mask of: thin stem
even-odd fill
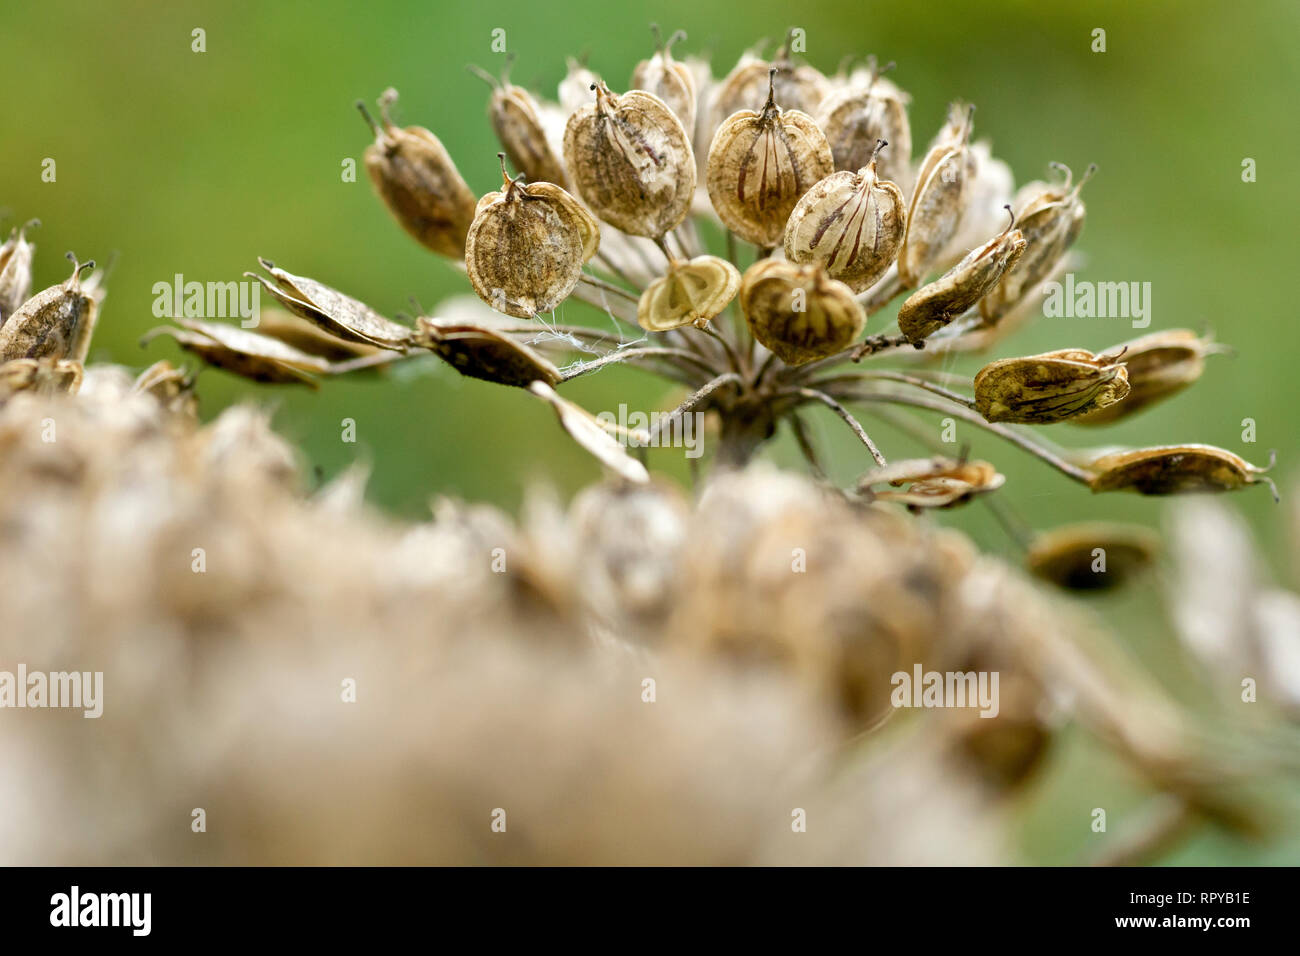
[[[726,338],[707,325],[700,326],[691,326],[708,335],[719,342],[725,353],[732,370],[739,373],[743,370],[740,360],[733,348]]]
[[[605,290],[591,287],[580,282],[569,295],[574,298],[605,311],[609,315],[629,325],[636,325],[636,319],[635,310],[628,307],[630,304],[621,299],[612,306],[607,300]]]
[[[639,303],[639,297],[618,286],[612,284],[584,273],[580,277],[579,281],[587,285],[621,297],[626,300],[635,303]]]
[[[878,465],[885,466],[887,462],[856,418],[834,398],[824,392],[810,388],[800,388],[795,390],[799,396],[808,400],[818,401],[830,408],[850,427],[866,447]]]
[[[755,388],[761,385],[765,377],[776,361],[777,359],[775,353],[770,353],[764,361],[762,365],[758,370],[753,379]]]
[[[815,478],[824,482],[829,480],[826,472],[820,463],[816,450],[808,433],[806,424],[799,415],[792,413],[788,418],[796,441]]]
[[[898,274],[896,265],[893,265],[878,282],[857,297],[865,312],[869,316],[881,310],[898,295],[901,290],[901,281]]]
[[[734,372],[728,372],[714,378],[693,393],[666,416],[661,416],[650,430],[647,444],[653,444],[664,429],[669,427],[684,415],[696,407],[713,392],[728,384],[741,384],[741,377]]]
[[[854,375],[848,375],[811,382],[811,386],[823,388],[831,384],[854,380],[884,380],[898,382],[925,390],[953,402],[971,409],[976,407],[975,401],[936,384],[908,374],[884,370],[866,370]]]
[[[332,375],[338,375],[371,368],[380,367],[429,354],[423,350],[408,352],[399,352],[386,350],[346,360],[330,363],[327,372]]]
[[[641,289],[640,284],[624,270],[619,266],[603,252],[598,252],[595,258],[613,275],[634,288]]]
[[[662,347],[630,348],[612,352],[598,359],[572,366],[563,373],[562,382],[566,382],[585,374],[606,366],[635,360],[666,357],[672,357],[691,362],[712,373],[712,367],[691,352],[681,349]]]

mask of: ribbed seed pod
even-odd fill
[[[379,196],[401,226],[415,239],[433,252],[453,258],[462,258],[464,251],[465,237],[473,218],[475,199],[443,145],[433,133],[421,127],[398,128],[391,122],[389,110],[399,94],[390,88],[379,100],[382,125],[376,123],[359,100],[357,106],[375,134],[375,143],[365,149],[364,159],[368,174]]]
[[[880,178],[896,183],[903,190],[909,189],[912,137],[904,99],[893,85],[879,81],[880,74],[892,67],[892,63],[877,71],[873,58],[870,78],[866,86],[850,85],[828,96],[815,116],[831,147],[836,171],[856,171],[866,165],[874,155],[877,141],[886,140],[891,148],[877,159]]]
[[[1126,369],[1112,356],[1097,356],[1083,349],[1066,349],[1033,356],[995,361],[981,369],[974,379],[976,408],[987,421],[1032,424],[1044,424],[1062,421],[1122,401],[1129,391]]]
[[[898,259],[898,272],[903,288],[915,288],[939,260],[959,226],[964,209],[966,180],[975,173],[969,145],[974,108],[953,104],[948,122],[931,147],[920,167],[908,212],[906,234]]]
[[[747,109],[735,113],[718,129],[710,148],[707,169],[707,190],[715,210],[726,226],[738,236],[761,247],[771,248],[781,242],[792,210],[806,191],[833,172],[833,159],[824,135],[809,115],[797,110],[784,110],[775,103],[775,69],[769,75],[768,99],[761,112]]]
[[[145,344],[160,335],[170,336],[182,348],[198,356],[211,365],[263,384],[305,384],[315,389],[318,385],[308,372],[325,373],[329,363],[318,357],[309,355],[268,336],[230,325],[182,318],[175,318],[181,328],[166,326],[151,330],[140,340]]]
[[[1276,500],[1277,492],[1271,480],[1264,475],[1265,469],[1253,465],[1231,452],[1212,446],[1199,444],[1145,448],[1103,455],[1091,462],[1088,468],[1094,475],[1091,484],[1093,492],[1132,490],[1145,495],[1162,495],[1195,492],[1214,492],[1235,490],[1254,483],[1268,483]]]
[[[1092,425],[1107,424],[1129,416],[1150,405],[1168,398],[1197,381],[1204,371],[1205,357],[1218,349],[1212,341],[1186,329],[1174,329],[1150,334],[1107,350],[1113,353],[1122,353],[1131,389],[1123,402],[1080,417],[1076,423]]]
[[[744,55],[730,73],[718,85],[713,96],[712,125],[715,130],[737,111],[760,111],[769,87],[774,84],[776,100],[789,110],[798,110],[811,116],[815,115],[831,90],[831,84],[821,72],[806,64],[795,63],[791,58],[788,39],[771,62],[750,53]]]
[[[788,365],[799,365],[837,353],[850,346],[865,327],[865,314],[848,286],[828,276],[824,267],[818,261],[803,266],[783,260],[765,259],[756,263],[745,272],[740,287],[740,304],[755,338]]]
[[[40,225],[40,220],[33,219],[11,232],[10,237],[0,247],[0,326],[4,325],[8,318],[30,297],[32,284],[32,264],[35,248],[26,238],[27,229]]]
[[[652,26],[659,48],[650,59],[639,62],[632,72],[630,87],[650,93],[662,100],[677,117],[690,138],[695,128],[697,91],[694,76],[686,64],[674,60],[671,53],[672,44],[687,37],[684,31],[677,31],[664,43],[657,24]]]
[[[463,375],[508,386],[527,387],[534,381],[543,381],[550,385],[558,384],[562,376],[553,364],[530,348],[489,327],[452,321],[448,322],[422,317],[418,321],[414,344],[431,350]]]
[[[907,505],[909,509],[928,508],[948,508],[967,502],[975,495],[993,491],[1002,486],[1005,479],[992,464],[983,461],[961,460],[938,456],[933,458],[897,461],[870,471],[859,480],[858,489],[870,501],[891,501]]]
[[[549,145],[536,103],[528,91],[510,83],[508,79],[514,56],[510,54],[500,81],[478,67],[470,67],[471,71],[488,83],[493,90],[488,109],[489,117],[494,131],[511,164],[521,171],[530,183],[550,182],[564,189],[568,184],[564,169]]]
[[[786,258],[799,263],[821,261],[831,277],[845,283],[856,293],[863,292],[876,282],[896,259],[903,238],[905,215],[903,195],[896,184],[879,178],[877,174],[877,158],[887,143],[881,139],[866,166],[855,173],[844,171],[833,173],[813,186],[797,203],[788,220],[784,240]]]
[[[701,327],[725,308],[737,294],[741,279],[740,272],[729,262],[713,255],[705,255],[687,261],[675,260],[669,265],[667,273],[652,283],[641,296],[638,305],[638,322],[646,331],[661,332],[692,324]]]
[[[81,264],[70,251],[67,255],[73,264],[72,274],[65,282],[46,289],[30,298],[12,314],[0,330],[0,363],[25,358],[70,358],[78,330],[93,307],[92,298],[81,288],[81,274],[95,265],[93,260]]]
[[[364,303],[316,280],[290,273],[263,258],[258,261],[273,277],[274,283],[255,273],[244,273],[248,277],[257,279],[276,300],[291,312],[311,322],[328,333],[344,340],[394,350],[401,350],[409,343],[412,333],[410,328],[386,318]]]

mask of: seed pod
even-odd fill
[[[707,166],[707,187],[710,200],[723,223],[740,238],[769,249],[781,242],[790,214],[801,197],[816,183],[833,173],[833,160],[828,142],[811,117],[797,109],[783,110],[775,102],[775,68],[769,75],[768,99],[761,111],[744,109],[732,114],[718,130],[710,148]]]
[[[27,300],[0,329],[0,362],[23,358],[51,357],[57,359],[69,357],[80,325],[94,303],[81,287],[81,272],[94,268],[94,260],[80,264],[70,251],[67,256],[73,263],[72,275],[65,282],[46,289]]]
[[[1026,241],[1026,249],[1015,269],[1006,273],[996,288],[980,302],[980,311],[986,325],[995,324],[1053,271],[1080,233],[1086,209],[1078,193],[1095,171],[1095,165],[1090,167],[1079,183],[1071,189],[1070,182],[1072,176],[1066,166],[1067,179],[1063,185],[1031,184],[1021,190],[1016,201],[1018,225]]]
[[[788,365],[798,365],[834,354],[848,347],[865,327],[865,315],[848,286],[829,277],[820,262],[801,265],[782,260],[765,259],[756,263],[745,272],[740,287],[740,303],[755,338]]]
[[[1003,485],[1005,478],[989,462],[961,460],[938,456],[933,458],[898,461],[872,470],[859,479],[858,490],[870,501],[892,501],[904,504],[911,510],[922,508],[948,508],[967,502],[975,495],[994,491]],[[904,490],[896,490],[905,484],[910,486]],[[893,486],[876,490],[879,485]]]
[[[641,296],[638,305],[638,322],[646,331],[661,332],[692,324],[701,328],[729,304],[739,289],[741,278],[739,271],[729,262],[716,256],[704,255],[687,261],[673,260],[666,274],[652,283]]]
[[[680,120],[657,95],[639,90],[615,96],[603,83],[596,86],[596,101],[570,116],[564,135],[564,157],[582,198],[599,218],[632,235],[657,238],[679,225],[688,214],[696,185],[696,168],[689,138]]]
[[[671,53],[671,47],[677,40],[686,38],[685,32],[678,30],[664,43],[657,24],[651,24],[659,49],[649,60],[641,61],[633,71],[630,84],[632,88],[650,93],[662,100],[680,121],[689,140],[695,127],[696,111],[696,87],[694,75],[686,65],[674,60]]]
[[[1138,526],[1104,522],[1089,522],[1055,528],[1036,537],[1029,546],[1026,557],[1026,566],[1031,573],[1062,588],[1075,591],[1095,591],[1115,588],[1127,583],[1151,566],[1159,549],[1159,536],[1149,529]]]
[[[855,173],[842,171],[831,174],[808,190],[794,207],[786,226],[784,244],[787,259],[801,263],[821,261],[831,277],[845,283],[855,293],[863,292],[875,283],[889,268],[897,256],[903,235],[905,217],[903,197],[897,185],[877,177],[877,156],[888,143],[880,139],[869,162]]]
[[[537,106],[532,96],[524,89],[510,83],[508,77],[515,55],[509,54],[506,60],[506,66],[500,81],[479,68],[471,66],[470,70],[487,82],[493,89],[488,111],[494,131],[511,164],[522,172],[530,183],[551,183],[562,188],[567,187],[567,179],[563,167],[549,144]]]
[[[398,128],[390,120],[389,109],[397,99],[397,92],[389,88],[379,100],[382,126],[376,123],[359,100],[356,105],[375,134],[375,143],[365,149],[364,161],[376,192],[400,225],[415,239],[433,252],[453,258],[463,257],[466,233],[473,218],[475,199],[443,145],[433,133],[421,127]]]
[[[717,129],[738,111],[762,111],[766,93],[775,85],[775,96],[785,109],[801,111],[811,117],[816,114],[822,103],[831,91],[831,84],[821,72],[806,64],[797,64],[791,59],[789,50],[790,36],[771,62],[750,53],[743,56],[728,76],[720,82],[714,94],[712,111],[712,128]]]
[[[1091,462],[1088,468],[1094,475],[1091,484],[1093,492],[1132,490],[1145,495],[1161,495],[1194,492],[1214,492],[1235,490],[1254,483],[1267,483],[1277,500],[1276,486],[1264,473],[1268,469],[1255,466],[1231,452],[1208,445],[1191,444],[1147,448],[1104,455]]]
[[[526,319],[553,310],[573,291],[581,276],[583,265],[596,253],[599,243],[599,225],[580,203],[562,188],[550,183],[523,184],[521,176],[512,181],[506,173],[505,157],[500,155],[504,189],[482,196],[468,236],[466,254],[467,273],[478,297],[499,312]]]
[[[893,62],[878,71],[872,57],[870,78],[865,86],[850,85],[828,96],[815,116],[833,152],[835,170],[852,172],[862,168],[875,156],[876,142],[883,139],[890,144],[889,150],[878,158],[878,170],[881,178],[898,184],[901,190],[909,185],[912,141],[904,98],[893,85],[879,80],[880,74],[892,68]]]
[[[81,384],[84,370],[81,362],[45,357],[38,359],[27,358],[14,360],[0,364],[0,401],[17,392],[32,392],[39,395],[76,394]]]
[[[965,206],[965,183],[976,173],[968,144],[972,128],[974,108],[955,103],[950,109],[949,119],[922,162],[909,208],[906,234],[898,259],[898,272],[904,288],[915,288],[940,258],[959,226]]]
[[[293,313],[316,325],[328,333],[344,340],[400,351],[408,344],[413,330],[379,314],[365,304],[315,280],[293,274],[278,268],[269,260],[259,257],[259,264],[275,278],[275,284],[254,273],[244,273],[249,277],[257,279],[275,299]]]
[[[194,377],[184,369],[175,367],[169,360],[160,360],[142,372],[136,379],[133,386],[134,391],[151,394],[167,411],[192,419],[197,419],[197,399],[194,389]]]
[[[558,84],[557,94],[560,107],[566,117],[589,104],[592,85],[599,83],[599,77],[581,61],[568,56],[566,77]]]
[[[263,384],[304,384],[316,389],[317,383],[305,370],[311,368],[318,371],[327,371],[327,363],[293,349],[271,338],[223,324],[176,318],[176,322],[185,327],[181,328],[166,326],[150,330],[141,340],[142,346],[160,335],[169,335],[183,349],[196,355],[211,365]]]
[[[643,464],[630,456],[620,444],[610,435],[596,418],[577,405],[559,396],[551,386],[541,381],[535,381],[528,387],[531,392],[551,404],[563,428],[575,441],[607,467],[626,480],[637,483],[648,483],[650,478]]]
[[[340,339],[326,332],[318,326],[288,311],[272,307],[263,307],[260,312],[257,329],[260,334],[276,339],[307,354],[317,356],[329,362],[340,362],[381,353],[385,350],[369,345]]]
[[[443,322],[422,316],[417,322],[415,344],[432,351],[463,375],[500,384],[526,388],[535,381],[542,381],[550,385],[558,384],[563,376],[553,364],[526,346],[488,327],[457,322]]]
[[[1016,264],[1024,251],[1026,243],[1021,232],[1014,228],[1015,220],[1014,215],[1004,231],[981,247],[977,247],[943,276],[915,292],[903,303],[898,315],[899,330],[913,343],[920,342],[971,308],[993,288],[1005,272]]]
[[[4,325],[7,320],[30,297],[32,284],[32,264],[35,248],[26,238],[26,231],[34,226],[40,226],[40,220],[34,219],[11,232],[10,238],[0,248],[0,326]]]
[[[1079,418],[1076,423],[1089,425],[1108,424],[1128,416],[1152,404],[1168,398],[1197,381],[1203,372],[1205,356],[1220,349],[1211,340],[1186,329],[1175,329],[1150,334],[1115,347],[1109,351],[1123,354],[1130,386],[1129,395],[1120,403],[1088,414]]]
[[[987,421],[1032,424],[1044,424],[1062,421],[1118,402],[1127,395],[1129,388],[1125,367],[1114,360],[1117,356],[1097,356],[1083,349],[1067,349],[1027,357],[998,360],[986,366],[974,377],[975,405]]]

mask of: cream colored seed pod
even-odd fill
[[[0,247],[0,327],[30,297],[32,282],[32,263],[36,247],[25,238],[27,230],[40,224],[40,220],[33,219],[12,231],[10,237]]]
[[[828,96],[815,116],[831,147],[836,171],[855,171],[866,165],[874,154],[877,140],[886,140],[890,145],[889,150],[877,159],[880,178],[899,184],[900,189],[907,189],[910,182],[912,137],[904,99],[892,85],[878,80],[882,70],[876,70],[873,63],[871,77],[866,86],[850,85]]]
[[[654,94],[638,90],[615,96],[604,84],[596,85],[596,101],[570,116],[564,135],[564,157],[583,200],[599,218],[632,235],[656,239],[682,223],[688,213],[696,186],[696,167],[688,135],[677,116]]]
[[[637,319],[641,327],[652,332],[661,332],[692,324],[701,327],[725,308],[736,295],[741,279],[740,272],[729,262],[713,255],[705,255],[686,261],[676,260],[670,264],[667,274],[652,283],[641,296],[638,305]]]
[[[83,263],[78,262],[71,252],[67,254],[73,265],[72,274],[66,281],[37,293],[16,310],[0,328],[0,362],[26,358],[77,359],[73,352],[79,331],[93,311],[95,302],[81,287],[81,273],[96,266],[93,260]]]
[[[46,357],[38,359],[27,358],[14,360],[0,364],[0,404],[14,393],[27,391],[42,395],[76,394],[82,382],[84,371],[82,363],[72,360]]]
[[[740,287],[740,304],[755,338],[788,365],[799,365],[837,353],[850,346],[865,327],[865,314],[848,286],[829,277],[821,263],[800,265],[783,260],[765,259],[756,263],[745,272]]]
[[[1112,356],[1097,356],[1083,349],[1066,349],[1033,356],[995,361],[980,370],[974,380],[976,409],[989,421],[1034,424],[1054,423],[1109,406],[1124,399],[1129,390],[1126,369]]]
[[[968,145],[972,128],[973,108],[953,103],[948,122],[928,152],[920,167],[908,212],[906,235],[898,259],[898,272],[903,288],[915,288],[939,260],[959,226],[964,209],[966,179],[976,172]]]
[[[508,76],[514,57],[512,53],[507,58],[505,71],[500,81],[478,67],[471,67],[472,71],[490,85],[493,90],[488,109],[491,125],[511,164],[521,171],[529,183],[548,182],[565,189],[568,183],[564,168],[549,145],[536,103],[528,91],[509,82]]]
[[[694,75],[686,64],[674,60],[671,53],[672,44],[687,37],[684,31],[676,31],[664,44],[657,25],[651,25],[660,49],[649,59],[639,62],[633,71],[630,84],[632,88],[650,93],[661,99],[678,118],[690,139],[695,128],[697,91]]]
[[[293,274],[260,257],[259,262],[271,275],[275,282],[253,273],[244,273],[248,277],[257,279],[278,302],[294,314],[312,323],[329,334],[347,341],[399,351],[409,342],[412,332],[410,328],[381,315],[365,303],[311,278]]]
[[[872,501],[892,501],[906,505],[909,509],[928,508],[948,508],[968,502],[975,495],[994,491],[1002,486],[1005,479],[992,464],[984,461],[960,460],[939,456],[934,458],[899,461],[874,469],[859,480],[858,491]]]
[[[1211,492],[1235,490],[1250,484],[1267,483],[1277,499],[1277,491],[1271,480],[1262,474],[1268,469],[1256,467],[1231,452],[1209,445],[1190,444],[1147,448],[1104,455],[1094,460],[1088,467],[1094,475],[1091,485],[1093,491],[1133,490],[1145,495],[1160,495],[1193,492]]]
[[[797,110],[784,110],[775,103],[775,69],[769,72],[768,100],[761,111],[743,110],[735,113],[718,129],[710,148],[707,169],[707,187],[710,200],[723,223],[740,238],[769,249],[781,242],[792,210],[806,191],[833,172],[833,157],[824,135],[809,115]]]
[[[787,258],[798,263],[822,261],[831,277],[845,283],[855,293],[861,293],[874,284],[896,259],[903,237],[905,216],[903,196],[897,185],[877,177],[877,158],[888,143],[881,139],[865,167],[856,172],[836,172],[817,183],[799,200],[789,218],[785,233],[784,247]]]
[[[785,109],[801,111],[814,116],[831,90],[831,84],[821,72],[806,64],[797,64],[789,57],[789,39],[770,62],[750,53],[745,54],[733,69],[718,85],[713,96],[712,125],[715,130],[736,112],[761,110],[768,87],[774,84],[776,98]]]
[[[1089,425],[1108,424],[1128,416],[1152,404],[1170,397],[1198,380],[1204,371],[1205,357],[1222,349],[1209,340],[1188,329],[1174,329],[1150,334],[1117,346],[1109,351],[1123,354],[1131,391],[1122,403],[1080,417],[1076,423]]]
[[[468,276],[478,297],[499,312],[526,319],[553,310],[572,292],[580,279],[583,265],[595,255],[599,244],[599,225],[574,197],[553,183],[522,184],[522,177],[512,180],[507,176],[503,154],[501,158],[504,189],[482,196],[467,238],[466,263]]]

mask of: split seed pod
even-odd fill
[[[696,187],[696,166],[688,135],[680,120],[659,96],[638,89],[616,96],[603,83],[596,86],[596,101],[570,116],[564,134],[564,157],[582,198],[597,217],[631,235],[656,239],[682,223],[689,211]]]
[[[42,395],[76,394],[82,382],[84,369],[80,362],[46,357],[38,359],[17,359],[0,364],[0,401],[17,392],[31,392]]]
[[[874,469],[863,476],[858,483],[858,490],[871,501],[893,501],[907,505],[909,509],[930,508],[948,508],[967,502],[975,495],[994,491],[1003,485],[1005,478],[989,462],[952,459],[938,455],[933,458],[899,461]],[[877,490],[880,485],[892,486]],[[902,490],[904,483],[910,487]]]
[[[650,93],[661,99],[677,117],[689,136],[695,128],[696,108],[696,88],[695,77],[685,64],[674,60],[671,53],[671,46],[680,39],[686,39],[684,31],[676,31],[664,44],[657,25],[651,25],[660,48],[649,60],[641,61],[633,71],[630,84],[632,88]]]
[[[740,272],[729,262],[713,255],[703,255],[687,261],[676,260],[671,263],[666,274],[652,283],[640,297],[637,318],[641,327],[652,332],[661,332],[688,325],[703,326],[726,307],[736,295],[741,281]]]
[[[775,84],[775,96],[786,108],[814,116],[831,90],[831,84],[821,72],[806,64],[795,63],[790,56],[790,35],[770,63],[750,53],[742,57],[733,70],[719,84],[714,94],[712,112],[712,125],[716,130],[737,111],[760,111],[769,87]]]
[[[851,345],[865,326],[865,314],[848,286],[829,277],[820,262],[800,265],[783,260],[764,259],[756,263],[745,272],[740,287],[740,303],[755,338],[788,365],[799,365],[835,354]]]
[[[903,196],[895,183],[877,177],[877,156],[888,143],[881,139],[866,166],[855,173],[844,171],[833,173],[809,189],[797,203],[789,218],[785,233],[784,246],[787,258],[800,264],[818,260],[824,264],[829,275],[847,285],[856,293],[863,292],[876,282],[896,259],[903,238],[905,215]]]
[[[0,362],[23,358],[51,357],[57,359],[72,357],[72,352],[79,329],[93,307],[93,301],[81,286],[81,273],[94,267],[94,260],[80,264],[71,252],[67,256],[73,263],[73,272],[65,282],[46,289],[27,300],[0,328]]]
[[[258,280],[274,298],[291,312],[311,322],[333,336],[349,341],[400,351],[408,344],[413,330],[377,313],[366,304],[313,279],[295,275],[277,267],[268,260],[259,257],[259,263],[275,280],[274,284],[260,275],[248,272],[244,275]]]
[[[558,384],[563,376],[553,364],[528,347],[488,327],[420,317],[414,344],[432,351],[463,375],[504,385],[527,388],[537,380],[552,386]]]
[[[626,480],[640,484],[649,483],[649,475],[644,466],[629,454],[595,417],[574,403],[563,398],[549,385],[539,380],[529,385],[529,390],[552,406],[564,430],[580,445],[608,468]]]
[[[1145,495],[1161,495],[1194,492],[1213,492],[1235,490],[1254,483],[1267,483],[1277,499],[1276,487],[1264,473],[1268,469],[1255,466],[1231,452],[1201,443],[1140,449],[1104,455],[1091,462],[1088,468],[1095,474],[1090,486],[1094,492],[1121,490],[1133,490]]]
[[[740,238],[769,249],[781,242],[791,213],[802,196],[816,183],[833,173],[833,156],[824,135],[809,115],[796,109],[784,110],[775,104],[775,69],[769,75],[768,99],[761,111],[745,109],[732,114],[718,129],[710,148],[707,166],[707,187],[710,200],[723,223]]]
[[[1026,566],[1033,575],[1069,590],[1090,591],[1109,589],[1121,586],[1152,565],[1159,550],[1159,536],[1149,529],[1138,526],[1104,522],[1088,522],[1055,528],[1036,537],[1029,546],[1026,557]]]
[[[475,198],[443,145],[433,133],[421,127],[398,128],[390,121],[389,108],[397,100],[397,92],[390,88],[379,100],[382,126],[376,123],[359,100],[357,106],[375,134],[375,143],[365,149],[364,160],[368,173],[379,196],[401,226],[416,240],[435,253],[457,259],[464,255],[465,237],[474,214]]]
[[[11,233],[10,237],[0,247],[0,327],[27,301],[31,294],[32,280],[32,264],[35,248],[26,238],[26,231],[31,227],[40,225],[40,220],[33,219]]]
[[[1013,217],[1003,232],[969,254],[940,278],[916,291],[903,303],[898,315],[899,330],[913,343],[920,342],[971,308],[985,296],[1008,270],[1015,266],[1027,244]]]
[[[948,121],[922,162],[908,212],[906,235],[898,259],[898,272],[904,288],[915,288],[939,260],[959,226],[965,206],[965,188],[967,179],[975,175],[974,162],[968,144],[973,125],[973,108],[953,103]]]
[[[904,188],[910,179],[912,137],[904,99],[893,85],[878,81],[880,74],[892,67],[892,63],[877,71],[873,58],[871,78],[866,86],[851,85],[832,94],[824,101],[815,118],[831,146],[835,170],[851,172],[862,168],[873,158],[878,140],[886,140],[890,145],[888,152],[878,157],[879,176]]]
[[[168,411],[193,420],[197,418],[198,404],[194,389],[194,377],[185,370],[177,367],[167,360],[160,360],[143,371],[136,379],[133,385],[134,391],[150,394]]]
[[[981,369],[974,379],[976,408],[987,421],[1033,424],[1054,423],[1109,406],[1124,399],[1129,390],[1126,369],[1112,356],[1097,356],[1083,349],[1066,349],[1033,356],[995,361]]]
[[[182,329],[162,328],[153,330],[142,340],[146,343],[159,334],[167,334],[173,337],[181,347],[198,355],[210,364],[256,381],[271,383],[317,385],[306,372],[326,373],[330,364],[320,357],[306,353],[272,337],[228,324],[178,317],[173,319]]]
[[[501,156],[503,189],[482,196],[467,238],[466,265],[469,279],[479,297],[497,311],[520,318],[531,318],[556,308],[573,291],[581,277],[583,265],[595,255],[599,244],[599,225],[574,197],[553,183],[524,184],[522,175],[511,181],[505,170],[505,156]]]
[[[476,67],[469,68],[493,88],[488,110],[492,127],[511,164],[522,172],[528,181],[534,183],[548,182],[562,188],[568,185],[564,169],[550,146],[535,101],[528,91],[509,82],[508,76],[514,57],[512,53],[507,57],[505,71],[500,81]]]
[[[1205,356],[1218,350],[1212,341],[1186,329],[1175,329],[1149,334],[1109,350],[1123,353],[1130,386],[1129,395],[1120,403],[1078,418],[1078,424],[1107,424],[1128,416],[1152,404],[1168,398],[1197,381],[1203,372]]]
[[[318,326],[288,311],[273,307],[263,307],[260,312],[257,330],[260,334],[276,339],[307,354],[317,356],[329,362],[341,362],[381,353],[385,351],[374,346],[343,340],[326,332]]]

